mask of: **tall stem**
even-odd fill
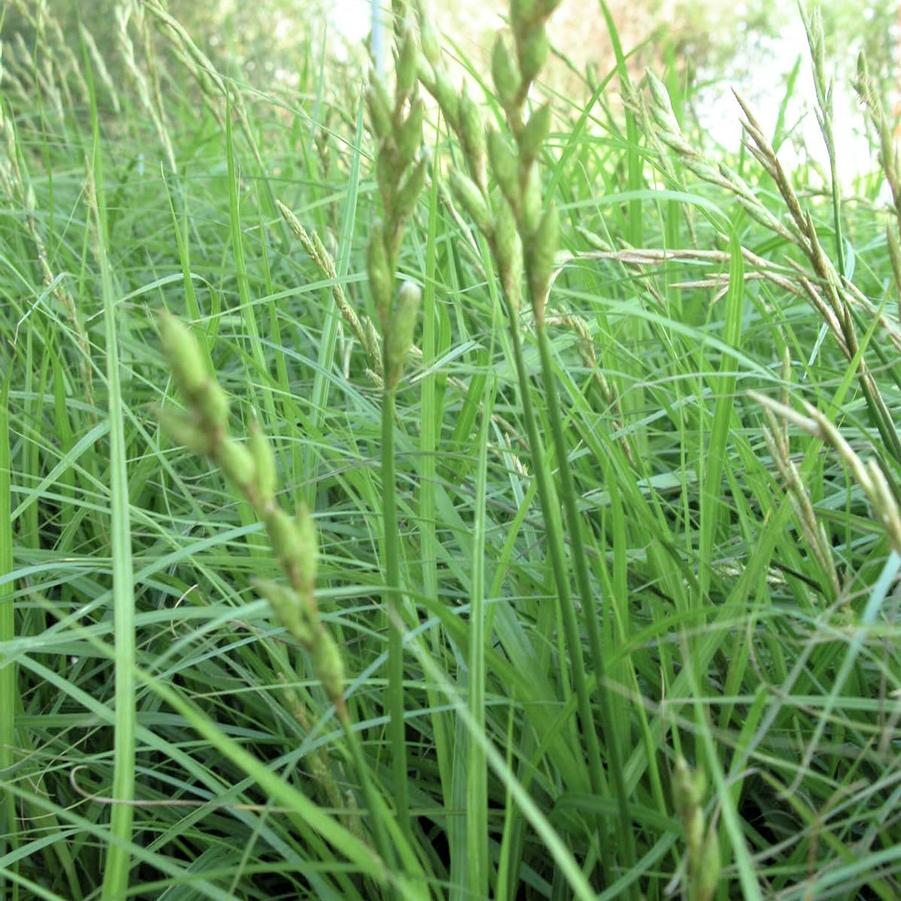
[[[571,596],[563,548],[563,537],[559,528],[557,512],[553,507],[551,492],[546,473],[543,449],[532,406],[529,378],[524,362],[519,324],[515,312],[511,310],[509,315],[511,336],[524,422],[526,427],[530,455],[540,503],[544,517],[547,543],[571,662],[579,715],[585,741],[591,791],[599,797],[606,792],[598,740],[587,682],[576,616]],[[601,854],[601,863],[606,883],[610,882],[607,856]],[[607,838],[602,818],[598,816],[598,829],[602,840]]]
[[[402,602],[400,578],[399,530],[396,506],[395,457],[394,444],[395,389],[386,385],[383,395],[381,464],[384,537],[384,565],[385,587],[383,602],[388,615],[388,692],[389,734],[397,820],[405,836],[409,838],[411,834],[405,729],[404,723]]]
[[[635,847],[619,735],[614,720],[610,697],[605,684],[605,668],[601,632],[596,601],[589,574],[582,533],[582,524],[576,501],[576,491],[569,463],[567,444],[564,435],[549,339],[544,323],[538,323],[536,329],[540,356],[543,384],[557,460],[564,510],[576,577],[589,644],[590,651],[600,689],[601,722],[608,751],[610,773],[616,794],[626,869],[631,869],[635,863]],[[631,887],[630,896],[635,897],[635,888]]]

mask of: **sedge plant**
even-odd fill
[[[314,674],[337,714],[346,737],[370,811],[376,844],[386,863],[394,864],[395,856],[386,831],[384,805],[375,792],[352,725],[344,693],[344,665],[341,651],[321,617],[316,596],[318,541],[313,515],[302,503],[293,517],[277,502],[278,470],[273,445],[257,421],[252,424],[246,444],[229,434],[229,400],[208,366],[202,351],[190,329],[174,316],[164,311],[159,317],[160,342],[174,382],[187,407],[186,412],[163,407],[157,411],[162,428],[177,442],[214,462],[263,523],[270,547],[287,583],[258,578],[253,583],[287,633],[308,653]]]
[[[367,97],[372,131],[376,140],[376,178],[384,217],[373,228],[368,247],[368,277],[381,339],[382,355],[381,462],[385,604],[388,615],[388,702],[395,803],[398,819],[406,835],[410,833],[408,774],[405,726],[403,639],[404,622],[397,500],[395,443],[396,394],[412,342],[421,299],[421,289],[410,280],[394,287],[403,228],[413,210],[426,178],[426,160],[419,155],[422,138],[424,105],[416,95],[418,46],[411,19],[402,19],[397,30],[397,51],[392,98],[377,72],[373,72]]]
[[[455,195],[489,244],[503,287],[524,422],[547,535],[547,542],[572,670],[592,791],[599,796],[607,793],[592,697],[579,632],[576,603],[571,594],[564,538],[557,512],[558,496],[562,503],[591,659],[599,689],[601,726],[606,742],[610,775],[616,797],[623,868],[634,864],[634,844],[620,738],[608,692],[596,589],[591,582],[575,483],[570,468],[546,313],[559,242],[559,216],[555,205],[543,197],[540,160],[551,127],[552,107],[546,102],[531,110],[529,96],[551,49],[545,25],[561,0],[514,0],[510,8],[510,35],[498,34],[492,53],[492,75],[497,98],[504,115],[506,128],[486,130],[477,105],[467,92],[455,93],[441,64],[440,44],[425,14],[421,15],[424,45],[419,77],[438,103],[445,118],[461,144],[469,175],[455,169],[451,176]],[[558,491],[552,483],[533,406],[533,392],[524,356],[521,314],[522,282],[532,315],[541,364],[541,379],[559,476]],[[613,834],[601,820],[602,866],[609,881],[614,870],[608,852],[614,847]],[[489,185],[489,173],[495,178],[496,189]]]

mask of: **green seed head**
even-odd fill
[[[220,443],[216,452],[217,461],[228,479],[243,491],[256,483],[256,467],[252,453],[248,448],[231,438],[226,437]]]
[[[161,426],[174,442],[186,447],[194,453],[207,456],[211,451],[211,443],[207,434],[197,426],[196,419],[180,411],[176,411],[168,408],[157,409],[157,415]]]
[[[201,389],[193,398],[205,425],[214,430],[221,431],[226,431],[229,412],[229,400],[221,386],[214,379],[208,379]]]
[[[522,265],[522,250],[513,212],[508,202],[503,197],[496,197],[496,201],[493,205],[495,213],[494,249],[505,294],[513,312],[518,312],[520,304]]]
[[[386,387],[393,390],[402,376],[406,357],[412,345],[421,298],[421,289],[411,281],[405,281],[400,288],[386,339],[387,364],[386,377]]]
[[[518,30],[524,30],[538,18],[538,0],[511,0],[511,20],[514,26]]]
[[[666,110],[671,110],[671,105],[669,95],[666,88],[661,80],[652,71],[646,70],[646,79],[654,104]]]
[[[257,579],[253,582],[255,588],[264,599],[268,601],[276,618],[289,633],[306,647],[310,646],[313,636],[309,624],[306,609],[297,594],[291,589],[269,580]]]
[[[454,192],[461,204],[477,226],[484,233],[489,235],[492,231],[492,223],[487,204],[481,192],[474,182],[458,170],[453,170],[451,174],[451,184]]]
[[[400,129],[397,136],[397,144],[398,168],[402,170],[407,168],[413,160],[422,142],[422,138],[424,111],[424,103],[418,98],[412,103],[409,114]]]
[[[404,24],[402,40],[396,64],[396,86],[398,96],[404,98],[410,95],[416,83],[418,50],[416,42],[414,27],[408,22]]]
[[[265,514],[264,520],[273,550],[280,563],[286,568],[297,567],[302,573],[305,562],[303,557],[306,550],[306,546],[294,519],[280,508],[276,507]]]
[[[530,244],[529,265],[528,269],[534,314],[539,322],[543,321],[544,311],[551,281],[559,237],[559,217],[555,206],[551,205],[545,212]]]
[[[513,209],[517,209],[520,203],[519,172],[518,161],[503,137],[497,130],[491,130],[488,135],[487,144],[491,168],[505,198]]]
[[[459,99],[460,132],[470,168],[474,174],[477,183],[484,187],[485,179],[485,139],[484,126],[479,108],[465,88]]]
[[[320,627],[314,637],[311,653],[314,670],[324,689],[332,703],[340,703],[343,697],[344,685],[344,671],[343,662],[339,648],[329,633],[324,627]]]
[[[256,472],[256,487],[264,506],[273,500],[277,485],[277,472],[275,454],[271,443],[263,431],[258,422],[254,421],[251,426],[249,438],[249,449],[254,461]]]
[[[546,103],[532,114],[519,135],[519,144],[521,159],[524,165],[530,165],[538,156],[550,130],[551,120],[551,109],[550,104]]]
[[[420,42],[423,55],[430,65],[434,67],[440,63],[441,52],[440,37],[431,17],[427,15],[422,15],[419,20]]]
[[[388,312],[390,308],[393,289],[393,274],[390,267],[384,241],[384,227],[379,223],[373,230],[368,247],[368,272],[370,287],[379,317],[382,322],[387,321]]]
[[[542,26],[532,30],[524,37],[519,46],[519,65],[522,79],[527,83],[532,82],[540,72],[547,58],[550,48],[546,32]]]
[[[700,858],[697,863],[695,881],[695,891],[691,897],[696,901],[710,901],[714,898],[719,884],[721,868],[721,858],[719,842],[716,828],[712,825],[708,830],[702,846]]]
[[[372,130],[380,140],[384,140],[391,132],[391,121],[390,102],[383,85],[374,75],[371,80],[366,96]]]
[[[398,189],[395,204],[395,215],[398,223],[402,223],[413,213],[419,196],[424,186],[427,172],[427,164],[424,158],[417,163]]]
[[[694,771],[690,768],[684,758],[680,756],[676,761],[674,775],[674,799],[677,811],[680,815],[702,805],[706,792],[706,776],[702,770]]]
[[[506,110],[512,109],[516,102],[520,88],[521,80],[519,72],[509,47],[503,36],[499,34],[496,39],[493,47],[491,63],[493,80],[498,97],[502,107]]]
[[[161,345],[177,386],[186,396],[191,397],[202,389],[208,378],[207,367],[199,346],[189,328],[177,318],[165,311],[161,311],[158,318]]]
[[[436,71],[435,76],[434,91],[435,97],[448,123],[452,128],[457,129],[459,122],[459,98],[452,85],[443,71]]]
[[[299,557],[303,559],[303,567],[302,571],[310,591],[314,587],[318,569],[318,560],[319,554],[317,533],[314,519],[306,504],[301,504],[295,518],[296,528],[300,543]]]

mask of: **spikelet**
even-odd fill
[[[264,524],[271,549],[288,581],[288,586],[265,580],[256,582],[256,588],[269,603],[276,618],[310,655],[314,671],[344,722],[348,715],[343,700],[343,667],[338,649],[320,620],[315,594],[318,560],[318,541],[313,515],[303,505],[293,518],[277,504],[278,472],[273,446],[257,421],[252,422],[248,443],[241,443],[228,433],[228,399],[209,368],[199,345],[191,330],[175,317],[163,311],[158,317],[161,346],[175,384],[188,406],[187,414],[166,409],[157,411],[161,427],[175,440],[197,453],[210,457],[250,505]]]

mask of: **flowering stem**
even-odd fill
[[[597,730],[595,725],[575,611],[571,595],[563,547],[563,538],[554,506],[555,500],[545,466],[545,458],[531,400],[531,388],[522,350],[522,341],[519,323],[514,311],[509,310],[509,324],[523,416],[540,504],[544,517],[547,544],[572,668],[572,676],[577,699],[578,711],[585,742],[590,784],[593,793],[600,797],[606,793]],[[607,858],[601,854],[601,863],[606,883],[610,882]],[[599,834],[604,835],[602,820],[598,817]]]
[[[542,379],[557,461],[564,510],[578,589],[581,598],[583,615],[588,635],[590,653],[599,687],[601,723],[608,752],[609,769],[616,796],[624,854],[624,868],[629,869],[635,864],[635,847],[619,737],[605,680],[604,654],[597,606],[590,578],[584,546],[581,520],[576,501],[576,491],[569,463],[567,444],[564,435],[549,339],[544,323],[536,326],[542,373]],[[635,896],[634,886],[629,894]]]
[[[394,426],[396,390],[386,385],[383,394],[381,464],[384,537],[384,570],[385,586],[383,601],[388,617],[388,692],[389,730],[396,811],[396,818],[405,836],[409,837],[411,833],[407,779],[407,757],[404,719],[402,602],[400,576],[399,528],[396,505]]]

